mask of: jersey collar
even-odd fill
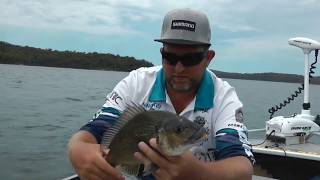
[[[208,69],[204,72],[204,76],[201,83],[197,93],[196,98],[194,110],[207,110],[213,107],[214,89],[214,84],[212,76],[210,74]],[[152,102],[165,102],[166,100],[165,78],[164,75],[163,68],[162,68],[158,71],[157,76],[155,82],[152,88],[151,94],[149,97],[149,101]]]

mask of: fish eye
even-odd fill
[[[177,127],[176,130],[176,132],[180,134],[181,133],[183,132],[184,128],[182,127]]]

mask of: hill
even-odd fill
[[[24,47],[7,43],[0,40],[0,64],[19,64],[37,66],[62,67],[70,68],[89,69],[109,70],[118,71],[130,71],[138,68],[143,66],[148,67],[153,66],[153,64],[145,60],[138,60],[133,57],[127,57],[129,56],[122,57],[118,55],[108,54],[104,54],[93,52],[94,53],[89,53],[70,51],[60,51],[49,49],[43,49],[25,46]]]

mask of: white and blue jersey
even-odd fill
[[[195,156],[200,159],[206,161],[211,161],[223,159],[236,156],[245,156],[254,164],[254,160],[250,145],[247,139],[247,130],[243,123],[242,105],[233,87],[221,79],[216,77],[214,73],[207,69],[205,72],[196,96],[193,100],[179,115],[187,118],[203,126],[207,131],[209,135],[208,140],[199,146],[192,149]],[[133,103],[141,105],[146,109],[161,110],[176,113],[168,95],[166,89],[164,74],[163,70],[161,66],[147,68],[141,68],[133,71],[125,78],[119,82],[113,90],[108,94],[107,99],[104,105],[86,125],[80,129],[85,130],[94,135],[98,142],[100,142],[103,134],[109,127],[113,125],[127,105]]]

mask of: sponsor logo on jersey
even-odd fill
[[[111,93],[107,95],[107,101],[112,101],[116,103],[116,104],[120,104],[118,103],[124,99],[117,93],[118,92],[112,91]]]

